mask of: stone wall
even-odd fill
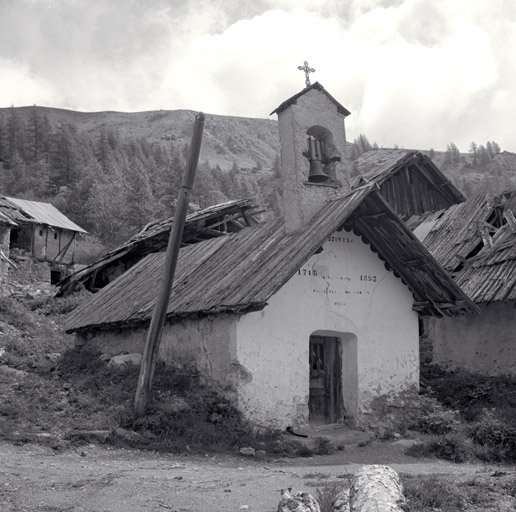
[[[431,318],[425,319],[425,333],[432,344],[432,362],[448,368],[462,368],[475,372],[492,375],[509,374],[516,375],[516,302],[496,303],[481,306],[481,311],[479,315],[471,315],[460,317]]]

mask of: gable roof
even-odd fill
[[[0,213],[15,223],[29,223],[45,225],[82,233],[86,233],[86,231],[72,221],[51,204],[42,202],[26,200],[9,197],[0,197]]]
[[[445,206],[465,201],[465,197],[438,168],[427,155],[415,150],[387,149],[369,150],[362,155],[352,164],[359,174],[353,180],[352,189],[367,183],[374,182],[380,187],[401,172],[407,172],[418,175],[433,187],[430,193],[423,194],[418,191],[415,186],[410,190],[402,190],[403,194],[413,202],[421,201],[425,203],[420,206],[426,211],[441,209]],[[395,195],[396,191],[387,189],[383,191],[384,196],[390,194]],[[447,200],[448,204],[444,205],[440,200],[440,196]],[[398,184],[394,183],[391,188],[396,189]],[[389,197],[386,197],[387,201],[392,204]]]
[[[344,197],[326,204],[306,227],[296,233],[287,233],[282,220],[256,225],[236,233],[181,248],[173,288],[167,311],[167,320],[172,320],[193,315],[204,315],[228,312],[242,313],[263,309],[267,302],[324,243],[333,232],[342,227],[358,231],[386,263],[411,289],[415,299],[415,309],[425,313],[438,315],[471,312],[475,307],[382,198],[371,185],[356,190]],[[164,252],[149,255],[69,315],[66,324],[67,331],[72,331],[125,326],[150,322],[165,257]]]
[[[127,268],[148,254],[166,249],[174,218],[171,217],[160,221],[151,223],[146,226],[122,245],[107,253],[98,260],[64,279],[59,284],[60,289],[57,296],[64,296],[73,291],[79,284],[87,282],[95,274],[122,261]],[[223,235],[229,232],[236,232],[243,228],[258,222],[252,213],[255,208],[249,199],[242,199],[229,201],[221,204],[210,206],[204,209],[191,213],[186,217],[182,240],[183,245],[194,243]]]
[[[315,83],[304,89],[298,93],[286,100],[277,107],[270,115],[274,114],[274,113],[278,114],[284,110],[289,106],[296,103],[298,98],[305,94],[309,91],[314,89],[318,90],[326,95],[330,101],[336,105],[338,112],[345,116],[350,115],[350,112],[331,95],[325,89],[319,82],[315,82]]]
[[[497,197],[493,200],[482,196],[475,196],[460,204],[454,205],[447,210],[409,219],[408,224],[440,264],[454,276],[456,282],[476,304],[516,300],[516,191],[511,191]]]

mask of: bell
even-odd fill
[[[328,181],[329,177],[324,171],[320,160],[311,160],[310,163],[308,181],[314,183],[320,183]]]

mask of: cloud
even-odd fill
[[[42,79],[33,75],[28,67],[21,63],[8,60],[4,58],[0,58],[0,90],[3,98],[8,98],[10,103],[3,106],[26,104],[31,104],[26,102],[26,98],[32,98],[32,104],[39,104],[44,103],[51,104],[58,103],[59,99],[54,90],[53,86]]]
[[[3,106],[37,103],[82,110],[137,110],[186,108],[216,114],[265,117],[282,101],[303,88],[305,76],[296,68],[306,59],[317,71],[311,79],[319,81],[353,113],[347,122],[350,139],[362,132],[381,145],[442,149],[452,140],[464,151],[471,141],[497,140],[503,148],[516,150],[511,127],[516,111],[516,64],[512,55],[516,42],[516,4],[511,0],[494,0],[490,3],[461,0],[262,0],[238,3],[230,0],[96,0],[4,0],[0,2],[0,87]]]

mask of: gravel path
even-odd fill
[[[35,445],[16,446],[0,442],[0,511],[5,512],[150,512],[154,511],[195,512],[228,512],[242,510],[265,512],[275,512],[279,499],[281,488],[314,492],[316,487],[331,481],[346,483],[348,478],[364,463],[387,463],[398,472],[416,474],[442,473],[453,475],[470,475],[483,473],[492,469],[481,465],[456,465],[438,461],[409,462],[392,446],[388,447],[391,461],[385,460],[386,454],[374,446],[368,451],[346,451],[330,457],[273,461],[264,461],[226,456],[190,457],[120,449],[113,450],[91,445],[85,447],[58,452],[46,447]]]

